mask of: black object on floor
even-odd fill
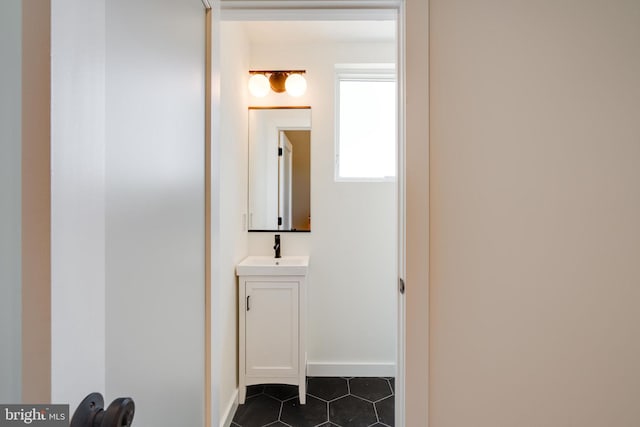
[[[70,423],[70,427],[129,427],[132,423],[135,411],[135,406],[134,401],[130,398],[116,398],[105,410],[103,396],[99,393],[91,393],[81,402],[75,411]]]
[[[394,427],[394,378],[344,377],[308,377],[307,382],[307,405],[299,405],[297,386],[285,385],[256,385],[248,387],[246,403],[238,406],[231,427]]]

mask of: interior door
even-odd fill
[[[279,217],[281,218],[278,229],[283,230],[291,230],[292,226],[292,165],[293,147],[289,139],[284,131],[280,131],[279,140],[279,146],[282,154],[279,158]]]

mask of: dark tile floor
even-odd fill
[[[258,385],[248,387],[246,403],[237,408],[231,427],[374,427],[394,426],[394,378],[342,377],[308,377],[307,382],[307,401],[305,406],[299,404],[297,387],[288,385]]]

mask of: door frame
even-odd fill
[[[279,164],[278,168],[279,184],[278,216],[282,219],[282,225],[278,225],[283,230],[289,230],[292,226],[292,175],[292,145],[286,135],[284,130],[280,128],[279,133],[278,147],[282,149],[282,156],[278,157]]]
[[[209,82],[206,96],[207,112],[206,154],[207,208],[206,221],[208,225],[207,240],[207,260],[205,337],[206,355],[206,386],[205,397],[206,427],[212,427],[212,399],[216,398],[217,393],[213,386],[216,382],[212,377],[211,364],[219,350],[212,343],[212,338],[220,333],[213,328],[211,322],[212,305],[215,301],[215,290],[211,286],[211,217],[210,204],[212,191],[217,193],[220,188],[211,188],[212,176],[212,159],[216,158],[211,149],[211,136],[220,125],[212,117],[211,79],[219,77],[219,73],[211,67],[211,57],[216,46],[212,41],[212,26],[223,20],[339,20],[361,20],[394,19],[397,24],[397,63],[398,105],[397,180],[397,238],[398,250],[397,269],[398,281],[402,283],[403,292],[398,291],[397,310],[397,330],[395,408],[395,426],[405,427],[406,351],[407,340],[406,333],[406,303],[404,288],[407,272],[407,255],[406,232],[407,225],[406,204],[406,153],[407,149],[406,136],[406,23],[405,0],[343,0],[338,3],[330,0],[201,0],[207,9],[207,78]],[[424,167],[428,170],[428,162]]]

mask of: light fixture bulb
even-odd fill
[[[305,79],[301,74],[297,73],[293,73],[288,76],[285,82],[285,87],[287,92],[290,96],[297,97],[302,96],[306,92],[307,84]]]
[[[248,84],[249,91],[253,96],[258,97],[264,97],[269,93],[270,87],[269,79],[263,74],[253,74],[250,78]]]

